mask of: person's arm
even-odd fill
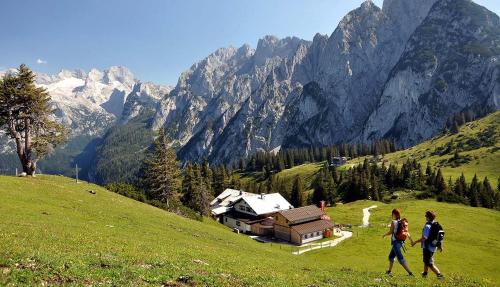
[[[417,240],[412,243],[412,246],[416,245],[418,243],[425,241],[428,237],[428,236],[430,229],[430,225],[428,228],[427,224],[424,228],[424,230],[421,238]]]
[[[394,228],[394,222],[391,222],[390,230],[382,236],[382,238],[386,238],[385,237],[393,234],[395,226]]]
[[[408,237],[410,240],[411,245],[413,246],[414,244],[414,242],[412,238],[410,233],[408,233]]]
[[[417,244],[418,243],[425,241],[427,238],[423,236],[422,237],[415,241],[412,241],[411,245],[413,246]]]

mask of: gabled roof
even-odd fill
[[[322,210],[314,205],[309,205],[311,206],[305,206],[303,207],[286,210],[280,211],[279,213],[287,219],[292,224],[297,221],[302,221],[308,219],[312,219],[321,217],[324,214]]]
[[[212,214],[216,216],[226,213],[231,210],[231,207],[225,206],[221,206],[219,207],[213,208],[211,212],[212,212]]]
[[[210,203],[210,206],[213,210],[220,207],[228,207],[231,205],[243,196],[256,195],[256,194],[246,192],[238,190],[232,189],[226,189],[219,195]],[[220,212],[224,209],[219,209]]]
[[[253,210],[257,215],[261,215],[273,213],[283,210],[289,209],[294,207],[280,194],[278,193],[271,194],[255,195],[248,196],[244,196],[237,201],[244,200]]]
[[[301,235],[319,231],[323,231],[334,226],[329,220],[317,220],[315,221],[309,222],[292,226],[291,229],[295,231],[299,234]]]

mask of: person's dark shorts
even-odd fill
[[[423,248],[423,261],[426,266],[430,266],[434,265],[434,261],[433,258],[434,252],[429,251],[427,248]]]

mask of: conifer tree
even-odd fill
[[[482,206],[486,208],[493,208],[495,205],[495,193],[487,177],[485,177],[483,181],[482,186],[480,192],[480,201]]]
[[[468,195],[469,193],[469,198],[471,206],[476,207],[480,206],[479,205],[479,196],[481,188],[477,178],[477,175],[475,174],[470,185]]]
[[[335,202],[337,195],[337,187],[331,173],[326,168],[323,180],[323,185],[325,189],[326,193],[326,202],[332,205],[336,203]]]
[[[294,180],[291,195],[291,204],[295,207],[300,207],[304,205],[305,201],[304,187],[302,179],[299,175],[297,175]]]
[[[205,159],[204,158],[201,167],[201,180],[203,180],[203,183],[209,194],[214,195],[212,184],[213,182],[213,176],[212,171],[207,160]]]
[[[199,213],[200,215],[205,216],[209,215],[210,209],[210,202],[212,198],[209,190],[206,185],[206,182],[202,174],[203,167],[201,167],[197,164],[194,164],[190,173],[191,175],[191,181],[185,183],[185,189],[183,199],[183,203],[188,207]]]
[[[311,200],[312,202],[313,203],[317,205],[322,201],[327,199],[327,194],[325,185],[326,181],[325,176],[326,176],[324,168],[322,168],[317,174],[317,175],[313,184],[313,188],[314,188]],[[327,175],[329,171],[326,171]]]
[[[437,194],[441,194],[445,192],[446,192],[447,188],[444,178],[442,174],[441,169],[438,169],[436,176],[434,180],[434,185],[436,189]]]
[[[213,185],[212,183],[214,195],[215,197],[222,193],[225,190],[226,186],[226,176],[224,167],[219,167],[221,168],[215,167],[212,172],[213,176]]]
[[[464,196],[467,194],[467,186],[464,174],[462,173],[460,177],[455,181],[455,186],[454,184],[453,192],[459,196],[463,197]]]
[[[188,162],[185,167],[183,172],[182,189],[182,201],[187,207],[189,202],[191,202],[193,194],[194,177],[193,166],[190,162]]]
[[[180,172],[174,149],[169,146],[170,144],[168,139],[163,129],[159,129],[159,136],[154,141],[154,148],[152,153],[146,161],[146,167],[145,182],[147,186],[149,195],[154,199],[160,200],[166,204],[168,209],[170,207],[170,203],[175,199],[180,187]]]
[[[291,196],[289,190],[286,185],[284,180],[279,178],[277,178],[277,186],[278,186],[277,190],[287,201],[291,202]]]
[[[35,82],[35,74],[25,65],[22,63],[15,74],[7,73],[0,81],[0,129],[4,130],[7,136],[14,140],[17,154],[24,172],[29,175],[34,177],[38,161],[53,151],[54,147],[61,144],[66,140],[67,132],[63,125],[53,120],[54,111],[50,105],[50,96],[45,88],[36,87]]]

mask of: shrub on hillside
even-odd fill
[[[107,185],[106,184],[105,188],[110,191],[119,194],[133,199],[142,202],[146,202],[147,199],[145,193],[141,191],[136,189],[133,185],[125,183],[111,183]]]
[[[437,201],[442,202],[455,203],[459,203],[463,204],[468,205],[470,204],[468,200],[465,198],[454,193],[446,193],[441,195],[440,194],[437,198]]]
[[[431,192],[429,191],[424,191],[422,192],[417,194],[416,197],[417,199],[421,200],[431,198],[435,197],[433,196],[435,195]]]

